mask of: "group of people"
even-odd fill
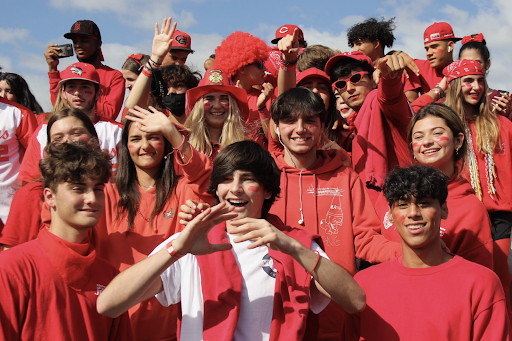
[[[156,25],[150,54],[130,54],[119,71],[102,64],[101,33],[94,21],[78,20],[64,36],[72,41],[78,61],[60,72],[58,66],[64,46],[52,44],[45,50],[53,109],[45,114],[21,76],[11,73],[0,74],[0,137],[0,246],[0,340],[335,340],[511,340],[511,272],[508,266],[512,220],[512,197],[507,189],[512,180],[512,127],[509,92],[489,88],[486,79],[491,57],[482,33],[458,38],[448,23],[434,23],[424,31],[425,60],[413,59],[403,51],[384,51],[394,45],[394,21],[370,18],[351,27],[347,34],[350,53],[319,45],[308,45],[299,26],[280,26],[270,45],[249,33],[237,31],[225,38],[205,63],[204,76],[186,65],[187,56],[193,52],[190,35],[178,29],[169,17]],[[458,60],[454,61],[454,45],[462,39]],[[130,91],[123,108],[124,90]]]

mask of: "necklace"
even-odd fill
[[[148,190],[154,187],[155,184],[149,186],[145,186],[143,185],[139,182],[138,181],[139,186],[140,186],[145,189]]]

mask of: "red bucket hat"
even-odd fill
[[[349,58],[360,61],[366,61],[372,68],[376,68],[375,67],[371,59],[362,52],[358,51],[352,51],[350,52],[343,52],[342,54],[336,55],[330,58],[326,64],[325,68],[325,72],[328,76],[329,75],[332,68],[336,64],[341,60],[348,58]]]
[[[178,30],[176,30],[173,35],[172,39],[173,39],[170,50],[181,50],[186,51],[190,53],[192,53],[195,51],[191,49],[191,40],[190,35],[182,31]]]
[[[485,76],[485,73],[480,63],[476,61],[472,60],[465,59],[461,59],[450,64],[443,70],[443,74],[447,77],[448,83],[457,78],[458,78],[470,75],[480,75]]]
[[[445,40],[449,39],[455,41],[461,40],[463,38],[458,38],[454,36],[453,30],[450,24],[445,22],[436,22],[427,28],[424,33],[424,45],[436,41],[441,40]]]
[[[100,80],[98,74],[94,66],[90,64],[81,62],[77,62],[69,66],[64,70],[60,72],[61,79],[58,84],[60,84],[69,80],[75,79],[80,80],[84,80],[92,82],[98,85]]]
[[[242,117],[247,117],[249,111],[247,101],[247,95],[246,91],[235,86],[230,79],[222,69],[214,65],[206,71],[204,76],[197,87],[190,89],[186,92],[186,115],[188,116],[199,99],[208,93],[217,92],[225,93],[233,97],[237,102]]]
[[[277,44],[279,40],[287,35],[292,35],[296,27],[298,30],[298,40],[301,41],[305,41],[303,32],[298,26],[294,25],[283,25],[277,29],[275,35],[276,37],[272,40],[271,41],[272,44]]]
[[[296,86],[297,85],[302,81],[309,78],[320,78],[326,81],[329,85],[331,84],[330,79],[327,74],[323,71],[313,67],[308,69],[307,69],[297,74],[296,82]]]

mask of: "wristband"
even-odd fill
[[[289,62],[285,60],[284,59],[281,53],[281,65],[292,66],[293,64],[293,66],[297,64],[298,60],[298,58],[294,61],[293,62]]]
[[[285,71],[292,71],[296,70],[296,64],[281,64],[280,67],[282,69]]]
[[[142,69],[141,73],[147,77],[150,78],[152,77],[152,73],[151,69],[150,69],[146,66],[145,65]]]
[[[180,254],[176,251],[172,245],[172,244],[174,240],[171,240],[166,246],[166,248],[172,259],[173,257],[176,261],[177,260],[183,257],[185,255]]]
[[[431,91],[435,92],[437,96],[437,100],[438,100],[442,97],[444,97],[444,90],[438,85],[431,90]]]

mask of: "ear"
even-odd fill
[[[379,40],[374,40],[373,42],[372,40],[373,47],[375,50],[379,48],[381,45],[381,44]]]
[[[491,60],[489,59],[487,59],[486,63],[485,61],[486,69],[485,67],[486,71],[490,68],[491,64]]]
[[[462,148],[460,147],[462,146],[464,139],[464,135],[463,133],[459,133],[459,135],[454,138],[454,141],[456,149]]]
[[[100,87],[96,93],[95,100],[98,101],[99,97],[102,95],[103,91],[104,90]]]
[[[245,75],[247,73],[246,68],[246,66],[242,66],[239,70],[238,68],[237,74],[241,74]]]
[[[46,204],[51,208],[56,208],[55,199],[55,195],[53,191],[49,188],[45,188],[43,191],[43,197]]]
[[[449,41],[447,45],[448,46],[448,50],[450,50],[447,52],[452,52],[454,51],[454,47],[455,43],[453,41]]]
[[[394,224],[393,217],[391,210],[391,207],[390,207],[388,212],[387,213],[388,220],[393,224]]]
[[[271,198],[272,194],[270,191],[265,191],[265,200],[267,200]]]
[[[441,207],[441,219],[443,220],[447,219],[449,211],[448,213],[448,210],[447,203],[445,202]]]
[[[274,128],[275,128],[275,133],[278,135],[276,136],[280,136],[280,133],[279,126],[276,124]]]

